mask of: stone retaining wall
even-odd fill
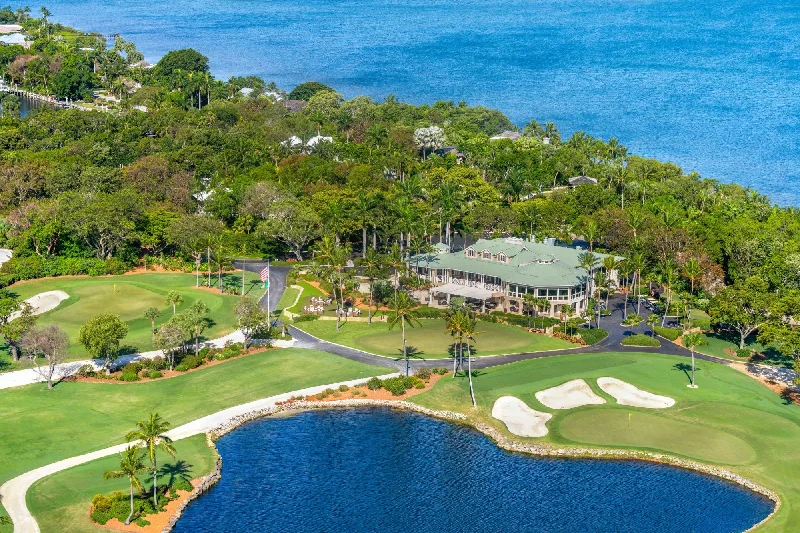
[[[753,531],[772,518],[781,506],[781,500],[775,492],[744,477],[722,468],[664,454],[640,451],[576,447],[557,447],[547,444],[526,443],[510,439],[497,429],[481,422],[472,421],[464,414],[449,411],[433,410],[405,401],[358,399],[347,399],[329,402],[318,402],[302,400],[290,401],[268,408],[253,411],[230,419],[207,433],[208,444],[216,449],[214,442],[229,432],[250,421],[280,413],[300,412],[304,411],[343,408],[372,407],[383,407],[414,412],[451,422],[465,424],[482,433],[495,442],[498,447],[507,451],[545,457],[551,457],[649,461],[686,469],[721,478],[744,487],[771,500],[775,505],[772,513],[763,520],[745,532]],[[203,478],[201,483],[184,502],[162,533],[168,533],[174,526],[184,509],[189,503],[218,482],[221,476],[222,458],[218,456],[214,471]]]

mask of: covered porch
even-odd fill
[[[497,309],[504,294],[499,291],[493,291],[482,287],[465,285],[460,283],[456,283],[450,282],[443,285],[433,287],[430,289],[432,301],[431,304],[435,307],[445,307],[449,305],[452,297],[463,297],[466,301],[475,311],[488,312]]]

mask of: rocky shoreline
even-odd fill
[[[472,421],[464,414],[448,411],[433,410],[405,401],[356,399],[347,399],[338,401],[320,402],[301,400],[293,400],[264,409],[256,410],[233,418],[206,433],[208,444],[216,451],[215,441],[244,424],[251,421],[281,413],[297,413],[312,410],[369,407],[384,407],[417,413],[451,422],[463,424],[475,429],[488,437],[500,448],[507,451],[543,457],[649,461],[690,470],[717,477],[739,485],[771,500],[775,504],[772,512],[763,520],[746,531],[753,531],[771,519],[781,507],[781,501],[777,494],[771,490],[726,469],[658,453],[639,451],[576,447],[557,447],[543,444],[525,443],[508,438],[495,428],[484,423]],[[215,485],[221,477],[222,457],[217,453],[216,464],[211,473],[205,476],[164,528],[163,533],[170,533],[188,504]]]

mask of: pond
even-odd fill
[[[249,423],[217,441],[223,460],[223,475],[220,483],[188,507],[174,531],[178,533],[238,531],[259,532],[442,532],[458,531],[639,532],[647,531],[725,533],[743,531],[768,516],[773,506],[769,500],[738,486],[710,476],[666,466],[642,462],[536,458],[502,451],[486,437],[471,429],[416,414],[379,409],[307,412],[288,417],[269,418]]]

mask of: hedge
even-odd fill
[[[661,346],[660,342],[656,339],[652,337],[642,334],[635,334],[624,339],[621,344],[625,346],[657,347]]]
[[[598,328],[594,328],[590,329],[586,328],[582,328],[579,332],[579,334],[583,339],[587,345],[595,344],[603,340],[608,337],[608,331]]]
[[[681,330],[674,328],[663,327],[659,326],[655,326],[654,331],[656,335],[663,337],[671,341],[675,341],[679,337],[681,336],[682,332]]]
[[[117,275],[125,273],[130,266],[115,258],[104,260],[93,258],[71,258],[59,257],[45,258],[37,256],[28,257],[16,257],[3,264],[0,270],[0,287],[5,287],[18,281],[24,280],[71,275],[85,275],[96,276],[112,274]]]

